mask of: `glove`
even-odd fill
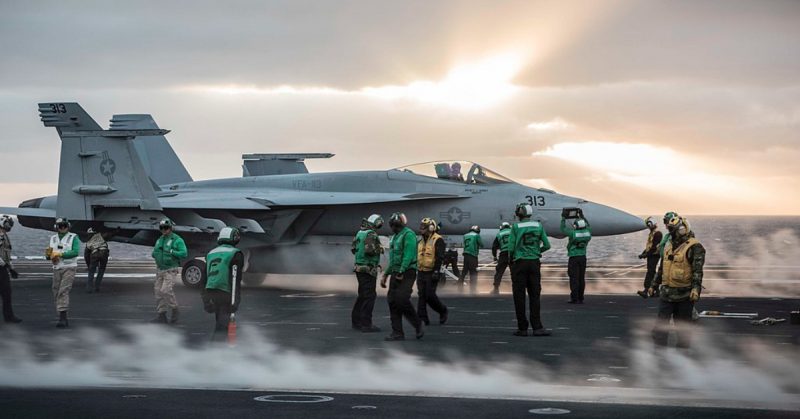
[[[690,294],[690,301],[694,303],[700,300],[700,292],[696,289],[692,289],[691,293]]]
[[[204,311],[208,313],[214,313],[215,309],[213,302],[207,293],[203,292],[201,296],[203,304]]]
[[[497,257],[493,257],[493,261],[496,262],[498,261],[498,258]]]
[[[638,258],[641,259],[645,259],[647,257],[645,253],[640,253],[642,254],[638,255]]]
[[[380,282],[380,286],[383,288],[386,288],[387,275],[385,273]]]
[[[9,272],[12,279],[17,279],[18,277],[19,276],[17,271],[13,269],[9,269]]]
[[[403,279],[403,274],[401,273],[396,274],[395,276],[398,281],[402,281]]]
[[[652,287],[647,290],[647,292],[648,296],[653,297],[651,296],[655,295],[657,289],[655,288],[657,287]]]

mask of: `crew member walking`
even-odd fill
[[[387,279],[391,277],[387,297],[390,313],[392,332],[385,340],[390,341],[404,340],[402,321],[404,316],[413,325],[416,331],[416,338],[421,339],[424,334],[422,324],[410,300],[416,276],[417,260],[417,246],[415,233],[407,227],[407,219],[404,213],[393,213],[389,223],[394,234],[391,239],[390,246],[389,263],[381,281],[381,287],[386,288]]]
[[[499,294],[499,289],[502,278],[509,264],[508,254],[509,240],[511,229],[511,225],[507,222],[503,222],[500,227],[499,231],[494,240],[492,247],[492,252],[493,258],[496,263],[495,273],[492,294]]]
[[[154,291],[156,302],[157,317],[153,319],[150,323],[168,323],[167,315],[167,311],[171,309],[171,317],[169,323],[176,323],[178,319],[178,305],[174,291],[174,283],[179,280],[181,273],[181,260],[189,255],[184,241],[180,236],[173,232],[174,224],[170,219],[166,218],[159,222],[159,229],[162,235],[158,239],[151,254],[156,263],[157,269],[156,279],[154,285]]]
[[[13,227],[15,221],[10,217],[5,215],[0,217],[0,296],[2,300],[3,312],[3,318],[6,323],[19,323],[23,321],[14,315],[12,305],[12,298],[11,279],[18,279],[18,274],[12,265],[11,256],[12,245],[8,234]]]
[[[65,328],[69,326],[68,316],[69,304],[69,294],[72,288],[77,268],[77,258],[80,252],[80,240],[76,234],[69,232],[71,224],[66,218],[60,217],[56,219],[54,227],[58,233],[50,237],[49,245],[45,252],[45,257],[53,263],[53,274],[52,289],[59,318],[56,327]]]
[[[481,240],[479,226],[475,225],[471,227],[469,232],[463,236],[463,253],[464,263],[460,278],[460,285],[463,286],[464,280],[467,274],[469,274],[470,280],[470,292],[474,294],[477,290],[477,284],[478,274],[477,270],[478,266],[478,259],[479,251],[483,246]]]
[[[109,249],[106,238],[102,232],[94,230],[91,226],[86,232],[91,235],[85,246],[84,257],[84,261],[88,267],[88,276],[86,290],[87,293],[100,292],[100,286],[102,281],[109,257]]]
[[[645,220],[645,224],[649,231],[648,236],[644,250],[638,257],[641,259],[646,259],[646,265],[647,269],[644,280],[643,291],[637,291],[638,295],[643,298],[648,298],[648,291],[651,287],[657,271],[658,264],[660,257],[660,252],[659,245],[662,239],[662,233],[658,230],[656,221],[651,217],[649,217]]]
[[[439,323],[444,324],[448,318],[448,309],[440,300],[436,292],[441,275],[441,268],[444,257],[445,245],[443,238],[436,232],[437,228],[434,220],[430,218],[424,218],[420,225],[420,233],[422,237],[417,246],[418,268],[417,284],[418,294],[418,305],[417,312],[421,321],[429,326],[430,322],[427,311],[427,305],[439,314]]]
[[[376,289],[377,276],[380,265],[380,257],[383,251],[377,231],[383,226],[383,219],[379,214],[374,214],[363,220],[361,228],[353,240],[351,250],[355,257],[354,269],[358,284],[358,296],[351,312],[351,320],[352,328],[365,333],[379,332],[380,328],[373,324],[372,316],[377,294]]]

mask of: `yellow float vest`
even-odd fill
[[[686,242],[682,243],[677,249],[673,249],[671,240],[667,243],[664,249],[663,262],[663,269],[662,280],[663,284],[669,287],[678,288],[690,287],[692,284],[692,268],[687,256],[688,250],[695,244],[700,242],[694,238],[689,238]]]
[[[644,252],[648,252],[651,248],[653,244],[653,241],[655,234],[658,230],[653,229],[655,230],[650,231],[650,232],[647,239],[646,246]]]
[[[428,272],[433,271],[435,264],[435,242],[442,237],[434,232],[426,241],[424,237],[418,242],[418,270]]]

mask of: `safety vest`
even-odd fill
[[[435,264],[435,245],[437,240],[442,238],[437,233],[433,233],[428,239],[427,242],[424,237],[418,242],[418,270],[421,271],[428,272],[433,271]]]
[[[499,231],[496,237],[500,246],[500,252],[509,252],[509,238],[511,231],[510,227]]]
[[[688,250],[695,244],[700,242],[696,239],[691,237],[686,241],[673,250],[672,241],[670,241],[666,244],[662,261],[663,265],[662,282],[665,286],[676,288],[691,287],[693,274],[691,264],[687,257]]]
[[[653,241],[655,234],[659,230],[655,229],[654,229],[650,231],[650,232],[647,239],[646,246],[644,252],[647,253],[651,251],[653,245]]]
[[[377,266],[380,262],[380,250],[379,248],[380,244],[379,239],[374,231],[369,229],[361,230],[356,234],[354,241],[355,253],[355,264],[363,266]],[[374,235],[373,254],[368,254],[366,249],[367,239],[370,234]]]
[[[53,249],[54,252],[63,253],[72,249],[73,244],[76,234],[72,233],[67,233],[61,238],[59,238],[58,234],[51,236],[49,247]],[[59,269],[77,267],[77,257],[67,259],[62,257],[57,264],[53,265],[54,269]]]
[[[230,245],[220,245],[209,252],[206,257],[207,271],[207,276],[206,289],[215,289],[227,292],[231,292],[231,280],[242,273],[237,272],[238,266],[234,266],[231,270],[231,262],[237,253],[242,251]]]

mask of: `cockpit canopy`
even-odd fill
[[[465,161],[439,161],[433,162],[422,163],[396,168],[396,170],[408,172],[423,176],[431,177],[454,182],[483,185],[490,184],[500,184],[513,183],[513,181],[476,163]]]

